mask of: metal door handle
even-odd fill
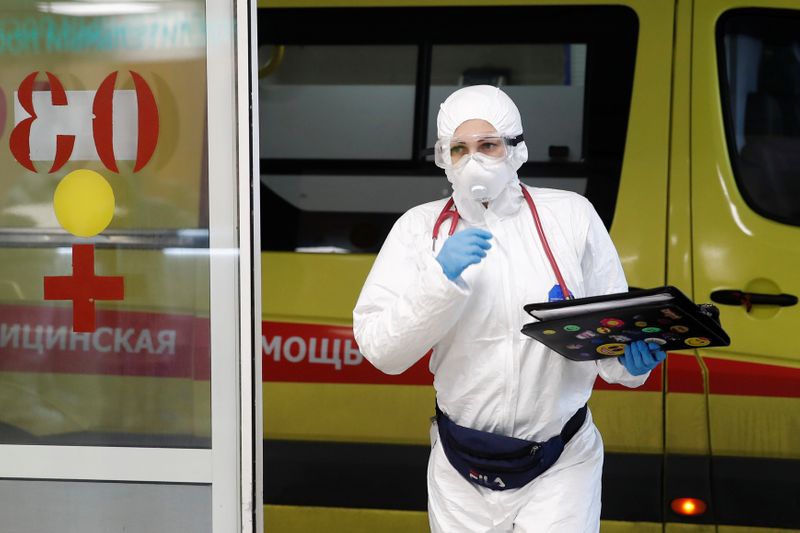
[[[797,304],[798,300],[797,296],[790,294],[770,294],[745,292],[740,290],[716,290],[711,293],[711,299],[713,302],[725,305],[743,305],[748,313],[751,309],[753,305],[793,306]]]

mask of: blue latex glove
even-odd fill
[[[623,364],[630,374],[637,376],[644,374],[658,366],[666,357],[666,353],[661,350],[659,345],[655,343],[646,343],[643,341],[636,341],[630,344],[626,344],[624,348],[624,355],[619,357],[620,364]]]
[[[491,249],[491,244],[487,241],[492,238],[492,234],[485,230],[477,228],[468,228],[455,234],[446,240],[436,259],[440,264],[447,278],[452,281],[459,277],[464,270],[470,265],[479,263],[486,254],[486,250]]]

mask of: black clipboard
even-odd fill
[[[719,313],[715,306],[708,304],[696,305],[678,289],[670,285],[653,289],[635,290],[629,292],[554,302],[537,303],[525,305],[524,310],[539,321],[526,324],[521,332],[537,340],[568,359],[582,361],[621,356],[625,345],[638,340],[658,343],[664,351],[713,347],[730,345],[730,339],[718,320]]]

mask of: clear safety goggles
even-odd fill
[[[511,157],[516,146],[523,141],[523,135],[512,137],[505,136],[501,134],[484,134],[478,134],[444,137],[438,139],[433,149],[426,150],[428,156],[433,152],[435,164],[439,167],[445,169],[458,168],[464,164],[472,157],[486,164],[500,163]]]

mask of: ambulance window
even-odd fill
[[[549,161],[556,157],[564,161],[579,162],[583,156],[582,152],[586,58],[587,44],[484,44],[478,45],[442,45],[433,47],[430,102],[440,102],[460,87],[468,85],[485,84],[501,86],[518,106],[525,131],[525,140],[529,153],[528,161]],[[436,114],[430,112],[427,133],[429,145],[436,141]]]
[[[742,9],[727,12],[718,23],[718,41],[721,89],[729,149],[736,178],[742,195],[753,210],[766,217],[787,224],[800,225],[800,15],[790,10]]]
[[[609,228],[613,217],[624,151],[636,51],[638,19],[630,8],[606,6],[517,6],[463,8],[259,9],[259,29],[262,72],[259,82],[262,205],[263,227],[274,227],[266,218],[282,220],[282,231],[262,231],[262,250],[376,253],[397,218],[410,207],[451,195],[450,183],[423,151],[435,143],[438,106],[448,94],[463,86],[487,83],[501,86],[516,102],[522,114],[529,159],[518,172],[523,182],[533,186],[567,189],[587,196]]]
[[[260,62],[268,72],[262,71],[259,89],[261,135],[260,150],[261,158],[354,160],[363,159],[406,159],[411,156],[412,131],[414,112],[416,62],[417,51],[415,46],[371,45],[290,45],[286,46],[266,45],[259,48]]]

